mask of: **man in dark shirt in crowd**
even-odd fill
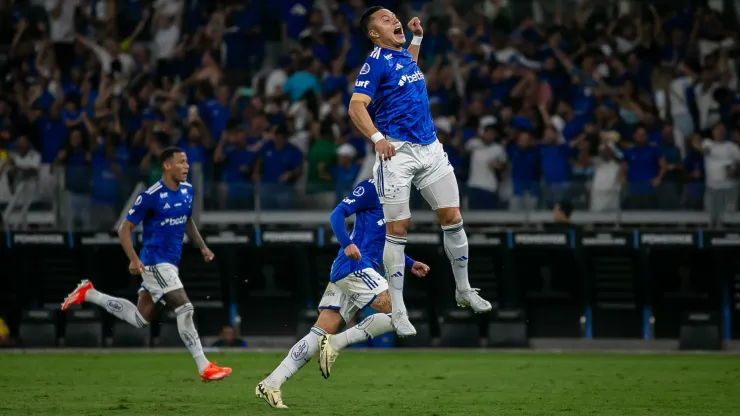
[[[214,347],[223,347],[246,348],[247,346],[247,342],[235,336],[235,331],[233,327],[229,325],[223,326],[218,340],[211,345]]]

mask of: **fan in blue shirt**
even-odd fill
[[[321,350],[319,360],[322,373],[326,379],[330,374],[330,367],[341,349],[353,344],[368,340],[394,330],[393,325],[388,313],[392,310],[387,281],[378,273],[382,259],[386,232],[382,208],[373,179],[360,182],[354,189],[334,210],[330,216],[331,227],[341,247],[331,268],[330,281],[320,303],[320,314],[310,332],[295,344],[280,365],[264,380],[257,385],[255,394],[265,400],[273,408],[283,408],[281,385],[295,374]],[[366,305],[380,313],[370,315],[358,324],[335,336],[342,325],[348,322]],[[405,265],[415,276],[423,277],[428,273],[429,267],[406,256]],[[355,214],[355,223],[351,234],[346,234],[345,219]]]
[[[69,306],[86,302],[94,303],[113,315],[138,328],[148,325],[155,312],[156,304],[163,300],[176,313],[178,330],[183,341],[195,360],[201,379],[205,381],[221,380],[231,373],[231,368],[217,366],[206,359],[193,320],[193,308],[180,280],[178,267],[185,233],[197,244],[206,262],[211,262],[214,256],[203,240],[192,217],[193,188],[186,182],[189,166],[185,152],[181,149],[172,147],[164,150],[160,156],[163,172],[162,179],[138,196],[118,232],[121,243],[130,261],[129,270],[131,274],[142,276],[143,283],[139,291],[138,306],[123,298],[116,298],[95,290],[91,282],[85,279],[64,301],[61,310],[66,310]],[[132,231],[139,223],[143,223],[142,249],[138,256],[133,246]]]

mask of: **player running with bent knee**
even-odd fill
[[[468,244],[459,207],[459,192],[456,178],[442,145],[438,140],[430,111],[424,76],[417,64],[423,32],[419,19],[415,17],[407,24],[415,36],[408,48],[404,50],[405,39],[401,23],[393,13],[378,6],[368,8],[362,15],[360,24],[366,35],[375,45],[360,71],[355,84],[349,107],[349,115],[360,131],[374,142],[377,156],[374,171],[375,184],[383,207],[387,230],[383,259],[386,273],[389,278],[393,309],[392,320],[399,336],[413,336],[417,332],[409,321],[402,295],[404,276],[404,252],[408,225],[411,216],[409,204],[411,184],[415,185],[435,212],[443,230],[445,251],[451,263],[456,283],[455,301],[460,307],[468,306],[478,313],[491,311],[491,304],[479,296],[476,289],[471,288],[468,279]],[[375,125],[369,114],[368,106],[375,112]]]
[[[130,261],[129,270],[131,274],[143,276],[137,307],[125,299],[112,297],[96,290],[90,281],[84,280],[65,300],[62,305],[63,312],[72,305],[87,302],[96,304],[115,316],[138,328],[146,327],[154,316],[158,304],[166,304],[177,314],[177,326],[182,339],[196,362],[201,379],[205,381],[221,380],[231,373],[231,368],[217,366],[206,359],[193,320],[194,309],[186,294],[178,274],[178,267],[181,256],[183,239],[185,232],[197,244],[206,262],[212,261],[214,256],[203,240],[192,217],[193,188],[186,180],[189,168],[186,155],[182,149],[172,147],[164,150],[159,157],[163,170],[162,179],[140,194],[119,228],[118,234],[124,250]],[[133,247],[132,230],[143,220],[142,248],[139,257]]]
[[[330,216],[332,229],[341,247],[332,266],[329,283],[319,305],[320,314],[310,332],[295,344],[280,365],[264,380],[257,385],[255,394],[274,408],[287,408],[282,401],[281,385],[294,375],[318,353],[321,372],[326,379],[330,376],[330,369],[340,350],[352,344],[368,340],[394,330],[390,316],[391,304],[387,281],[377,272],[383,255],[385,232],[382,208],[373,181],[362,181],[335,209]],[[369,316],[358,324],[335,336],[343,324],[350,321],[358,311],[367,305],[380,313]],[[405,264],[415,276],[423,277],[429,272],[429,266],[406,257]],[[351,235],[346,234],[345,219],[355,213],[355,223]]]

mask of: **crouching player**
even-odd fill
[[[352,344],[365,341],[394,330],[390,315],[392,306],[387,281],[378,272],[383,256],[386,229],[383,217],[383,210],[373,180],[368,180],[359,183],[352,193],[337,206],[330,216],[332,229],[341,247],[330,272],[330,281],[319,305],[320,315],[308,334],[294,345],[287,356],[269,376],[257,385],[255,394],[266,401],[272,408],[287,408],[282,401],[281,386],[320,351],[320,369],[325,379],[329,377],[330,369],[340,350]],[[355,326],[337,335],[332,336],[360,310],[367,305],[379,313],[368,317]],[[415,276],[424,277],[429,271],[429,266],[406,257],[406,266]],[[345,219],[355,213],[355,221],[352,233],[348,235],[345,228]]]

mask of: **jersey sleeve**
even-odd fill
[[[377,203],[377,192],[370,182],[362,182],[354,188],[351,194],[347,195],[338,205],[337,208],[344,210],[347,214],[347,216],[351,216],[352,214],[373,208]]]
[[[145,192],[142,192],[137,198],[129,211],[127,212],[126,219],[134,225],[138,225],[142,221],[145,216],[147,212],[151,207],[151,196]]]
[[[385,62],[380,60],[380,49],[376,48],[368,57],[359,72],[353,89],[353,93],[358,93],[366,95],[373,98],[379,85],[382,80],[386,67]]]

